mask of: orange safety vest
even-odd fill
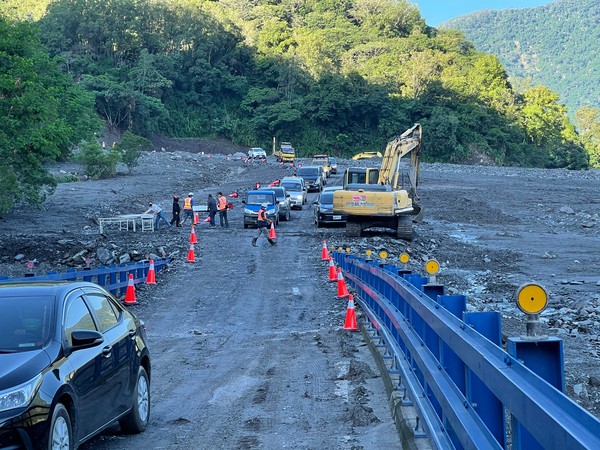
[[[261,208],[258,213],[258,221],[261,221],[266,222],[267,220],[267,216],[266,211]]]
[[[192,198],[190,197],[186,197],[184,201],[184,209],[192,210],[192,206],[191,204]]]
[[[227,209],[227,201],[225,197],[223,196],[222,196],[218,198],[218,208],[219,210],[223,210]]]

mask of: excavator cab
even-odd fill
[[[379,174],[379,169],[375,168],[365,168],[351,167],[346,170],[343,181],[343,187],[345,188],[350,184],[354,185],[359,184],[378,184]]]

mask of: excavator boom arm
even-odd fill
[[[407,154],[413,152],[411,156],[411,164],[415,173],[418,173],[418,152],[420,148],[422,132],[421,124],[416,124],[401,135],[388,143],[382,162],[378,180],[378,184],[384,184],[389,185],[394,189],[398,189],[399,167],[401,158]],[[416,180],[411,180],[411,184],[415,184],[414,189],[416,189]]]

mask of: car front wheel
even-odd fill
[[[63,404],[59,403],[54,408],[49,429],[48,450],[69,450],[73,449],[73,440],[72,429],[69,414]]]
[[[136,387],[134,391],[133,402],[132,408],[128,415],[123,418],[119,422],[123,431],[131,434],[144,432],[149,422],[150,410],[150,385],[148,376],[144,367],[140,366],[138,372]]]

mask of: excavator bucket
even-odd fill
[[[413,205],[413,207],[416,213],[417,214],[412,217],[412,221],[415,223],[420,223],[423,221],[424,213],[424,209],[417,205]]]

